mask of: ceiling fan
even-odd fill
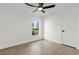
[[[43,13],[45,13],[44,9],[52,8],[56,6],[55,4],[46,6],[44,6],[44,3],[38,3],[38,6],[33,5],[28,3],[24,3],[27,5],[33,7],[34,7],[38,8],[31,12],[35,12],[39,10]]]

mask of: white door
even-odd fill
[[[68,14],[63,16],[63,23],[62,36],[62,44],[63,44],[75,47],[76,34],[76,26],[75,22],[76,24],[74,17],[71,13]]]

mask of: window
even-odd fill
[[[39,20],[36,18],[35,17],[32,21],[32,35],[39,35]]]

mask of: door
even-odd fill
[[[71,13],[68,14],[63,16],[63,21],[62,19],[63,23],[62,22],[63,25],[61,33],[62,31],[62,41],[61,39],[62,43],[63,44],[75,47],[76,34],[76,27],[75,29],[76,25],[75,22],[76,24],[74,17]]]

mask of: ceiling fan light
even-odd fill
[[[38,10],[42,10],[44,9],[40,7],[39,9],[38,7]]]

